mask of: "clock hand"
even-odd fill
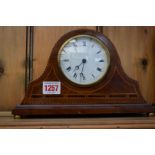
[[[82,69],[81,74],[83,72],[84,66],[86,62],[86,59],[82,59],[83,66]]]
[[[79,68],[82,64],[82,61],[81,64],[74,67],[76,68],[73,70],[73,72],[79,69]]]
[[[73,77],[76,79],[77,75],[78,74],[74,73]]]
[[[86,59],[82,59],[82,63],[81,61],[80,65],[75,66],[75,68],[73,72],[76,70],[78,70],[81,65],[86,63]]]
[[[75,66],[75,70],[74,68],[73,72],[80,69],[79,68],[83,63],[82,69],[80,74],[80,78],[84,78],[82,79],[85,80],[85,77],[83,73],[84,66],[86,62],[86,59],[82,59],[82,61],[79,65]],[[75,79],[77,76],[76,71],[73,76]]]
[[[83,73],[84,66],[84,62],[82,68],[81,73]]]
[[[82,59],[82,65],[83,63],[82,69],[80,75],[80,77],[84,78],[82,79],[85,80],[85,77],[83,73],[84,66],[86,62],[86,59]]]

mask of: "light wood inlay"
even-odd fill
[[[103,34],[105,34],[113,43],[117,50],[121,60],[122,66],[129,77],[133,78],[139,82],[140,89],[144,98],[149,102],[151,103],[155,103],[155,27],[124,27],[126,26],[120,27],[105,27],[107,26],[103,27]]]

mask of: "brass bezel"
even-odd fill
[[[100,82],[105,76],[106,75],[110,65],[110,53],[108,49],[104,43],[98,38],[91,35],[83,34],[81,35],[76,35],[66,40],[61,46],[58,52],[58,58],[57,56],[58,62],[58,67],[61,72],[67,80],[73,84],[77,85],[78,86],[91,86],[96,84]],[[68,78],[64,73],[61,68],[60,61],[60,54],[62,51],[62,50],[67,43],[71,40],[76,38],[80,38],[78,37],[88,37],[93,39],[97,41],[103,48],[104,49],[107,56],[107,64],[108,62],[106,70],[102,76],[96,81],[92,83],[87,84],[83,84],[77,83]]]

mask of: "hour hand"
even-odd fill
[[[74,68],[73,72],[77,70],[79,70],[79,68],[83,63],[82,61],[79,65],[75,66],[75,70]]]
[[[73,70],[73,72],[79,69],[79,65],[74,67],[76,68]]]

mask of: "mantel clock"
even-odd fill
[[[31,115],[36,116],[41,115],[45,116],[48,115],[52,116],[75,115],[88,115],[130,113],[148,113],[155,112],[155,107],[145,101],[140,92],[137,81],[130,78],[126,75],[122,68],[119,56],[113,44],[107,37],[100,33],[92,30],[83,29],[69,32],[60,38],[55,45],[50,55],[48,63],[44,72],[39,78],[30,83],[24,98],[21,104],[16,106],[13,112],[14,115],[29,116]]]

